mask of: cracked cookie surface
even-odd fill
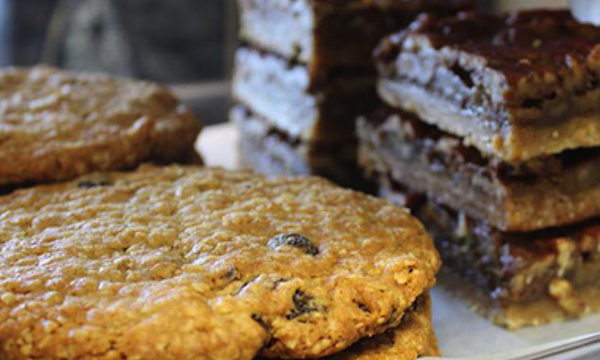
[[[422,227],[409,213],[382,200],[340,188],[318,178],[270,178],[245,172],[177,166],[164,167],[144,166],[131,173],[97,173],[70,182],[17,191],[0,199],[0,355],[12,359],[145,359],[251,359],[257,355],[286,358],[322,357],[339,352],[363,338],[379,334],[400,325],[405,312],[432,284],[441,262],[431,240]]]
[[[0,70],[0,185],[49,182],[68,179],[93,171],[131,168],[146,160],[163,162],[186,161],[192,157],[193,144],[200,127],[199,121],[179,103],[167,89],[153,83],[108,77],[104,75],[67,72],[47,67],[9,68]]]

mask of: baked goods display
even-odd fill
[[[232,85],[234,100],[246,111],[234,110],[231,117],[241,130],[240,158],[244,166],[267,173],[302,174],[316,174],[328,177],[339,183],[360,188],[364,186],[356,166],[356,139],[354,131],[354,118],[374,108],[377,102],[375,87],[375,71],[372,62],[372,51],[383,36],[404,27],[422,11],[428,10],[438,13],[454,13],[470,4],[431,0],[402,1],[398,0],[370,1],[364,0],[283,0],[239,0],[240,18],[240,36],[244,45],[237,51]]]
[[[423,15],[406,30],[386,38],[377,51],[376,60],[380,75],[378,91],[386,105],[357,121],[360,144],[359,161],[367,173],[378,182],[381,194],[411,208],[435,237],[446,266],[476,285],[481,296],[470,296],[477,309],[509,328],[537,325],[600,310],[599,292],[598,224],[600,193],[597,122],[600,117],[598,80],[600,60],[600,28],[578,23],[566,10],[546,11],[537,10],[504,15],[490,15],[468,12],[441,19],[433,15]]]
[[[431,290],[444,260],[441,285],[502,327],[514,329],[580,317],[600,309],[600,27],[580,23],[564,10],[535,10],[497,15],[475,12],[470,2],[431,0],[238,0],[241,43],[235,54],[229,119],[241,133],[238,150],[224,146],[217,151],[239,151],[242,166],[256,171],[204,167],[193,146],[201,124],[165,86],[96,74],[68,72],[44,66],[0,69],[0,360],[135,359],[216,360],[316,359],[333,360],[411,360],[440,353],[433,328]],[[324,176],[341,185],[369,191],[376,183],[381,198],[346,189],[311,174]]]
[[[200,129],[199,120],[186,110],[171,93],[161,86],[146,82],[112,78],[104,75],[68,72],[46,67],[8,68],[0,70],[0,187],[11,188],[24,184],[43,183],[70,179],[91,171],[132,168],[145,161],[169,162],[197,161],[197,155],[193,151],[193,143]]]
[[[338,359],[369,359],[381,354],[398,354],[407,358],[438,353],[431,327],[427,291],[434,283],[440,260],[432,240],[421,225],[409,212],[376,198],[340,188],[318,178],[270,178],[248,172],[174,165],[163,167],[145,165],[132,172],[93,173],[70,182],[19,190],[0,198],[0,355],[12,359],[109,359],[118,358],[167,359],[251,359],[258,354],[271,358],[306,358],[333,355]],[[336,355],[360,340],[348,352]]]

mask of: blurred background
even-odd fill
[[[236,0],[0,0],[0,66],[43,63],[74,70],[100,71],[119,75],[156,81],[172,85],[177,93],[208,123],[224,122],[227,105],[227,81],[236,40]],[[541,0],[537,1],[497,0],[493,1],[479,1],[480,7],[488,11],[500,11],[517,8],[543,6],[567,6],[567,0]]]

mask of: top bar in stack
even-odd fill
[[[421,16],[408,30],[388,38],[378,50],[378,65],[383,78],[379,84],[379,93],[387,103],[415,113],[424,121],[463,138],[485,154],[496,156],[513,163],[574,148],[599,146],[600,139],[600,28],[576,22],[568,11],[531,11],[502,16],[462,13],[455,17],[442,19],[431,15]]]
[[[450,3],[440,0],[418,0],[410,1],[388,0],[304,0],[291,1],[270,0],[240,0],[240,34],[242,39],[267,51],[309,66],[312,80],[327,80],[333,71],[340,72],[351,70],[362,69],[366,72],[372,72],[372,52],[383,36],[404,27],[414,19],[419,13],[428,11],[438,14],[452,14],[469,6],[468,1]]]

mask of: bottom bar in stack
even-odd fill
[[[468,165],[457,166],[450,173],[447,160],[450,155],[437,157],[437,153],[450,154],[449,150],[455,142],[443,141],[439,133],[434,136],[413,121],[400,121],[399,116],[409,119],[406,115],[398,115],[394,121],[387,115],[359,121],[359,162],[369,176],[378,182],[380,194],[399,205],[410,207],[416,217],[420,219],[433,236],[451,281],[439,281],[469,303],[478,311],[498,324],[511,329],[538,325],[584,315],[591,312],[600,311],[600,219],[585,220],[573,224],[533,231],[504,231],[468,213],[455,209],[465,209],[465,204],[447,200],[458,199],[457,191],[462,191],[466,199],[474,198],[472,192],[485,193],[477,188],[484,181],[476,176],[484,171],[475,172],[470,183],[456,180],[467,179],[467,172],[460,169]],[[471,158],[469,149],[461,148],[463,157]],[[429,147],[438,149],[428,153],[421,150]],[[456,188],[443,184],[444,180],[452,182]],[[491,193],[493,186],[482,187]],[[477,164],[471,163],[468,168],[475,169]]]
[[[528,233],[505,233],[432,201],[424,201],[420,204],[413,206],[415,216],[421,220],[434,238],[447,268],[469,280],[472,284],[456,288],[453,280],[451,290],[463,295],[482,314],[489,317],[496,323],[511,329],[538,325],[584,315],[591,312],[600,311],[600,221],[592,221],[579,225]],[[398,197],[399,193],[384,187],[381,194]]]

